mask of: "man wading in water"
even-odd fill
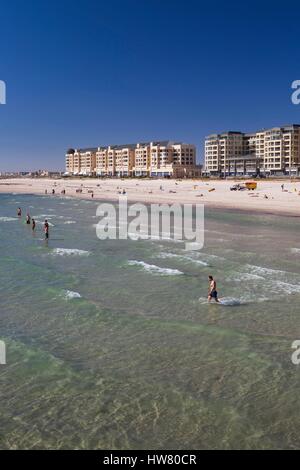
[[[44,225],[44,227],[45,239],[48,240],[49,238],[49,224],[46,218]]]
[[[211,300],[211,299],[215,299],[216,302],[219,302],[218,296],[216,288],[216,282],[213,278],[213,276],[209,275],[208,280],[209,280],[209,284],[208,293],[209,291],[208,298],[208,302],[212,301]]]

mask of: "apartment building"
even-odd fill
[[[150,173],[151,157],[150,147],[149,143],[137,143],[135,150],[135,161],[134,170],[135,176],[149,176]]]
[[[88,175],[95,174],[99,176],[135,176],[170,177],[188,177],[199,176],[201,172],[199,166],[196,165],[196,149],[194,145],[179,142],[163,141],[147,142],[134,144],[116,145],[111,146],[76,150],[70,148],[66,154],[66,174],[83,175]]]
[[[164,177],[165,176],[172,176],[173,172],[173,148],[171,144],[168,141],[164,142],[150,142],[150,176],[156,176],[154,177],[160,176]]]
[[[234,161],[234,158],[240,157],[244,154],[246,141],[243,132],[230,131],[222,134],[213,134],[207,137],[205,141],[205,167],[206,171],[213,175],[218,175],[222,173],[230,171],[230,168]]]
[[[133,171],[135,159],[135,145],[131,144],[130,145],[118,146],[115,149],[115,175],[119,177],[128,176],[133,176]]]
[[[89,148],[85,149],[69,149],[66,154],[66,173],[76,175],[84,175],[88,176],[93,175],[96,164],[96,148]]]
[[[98,147],[97,151],[96,152],[96,161],[95,172],[97,168],[97,173],[99,176],[103,176],[108,174],[108,151],[107,147]]]
[[[300,168],[300,125],[293,124],[286,126],[266,129],[253,133],[248,134],[240,132],[235,132],[231,131],[223,134],[213,134],[205,138],[205,173],[212,175],[235,176],[242,175],[251,175],[261,173],[269,175],[299,174]]]
[[[290,125],[285,127],[269,129],[264,134],[264,167],[266,173],[275,174],[279,172],[284,172],[292,174],[298,174],[300,167],[300,125]]]

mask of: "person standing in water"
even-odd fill
[[[17,216],[20,217],[22,216],[22,211],[20,207],[17,209]]]
[[[29,214],[30,213],[27,213],[26,220],[26,224],[28,224],[28,226],[31,222],[31,218]]]
[[[35,231],[36,224],[35,219],[32,219],[32,231]]]
[[[47,218],[44,223],[44,227],[45,239],[49,239],[49,224],[47,220]]]
[[[208,302],[209,302],[213,299],[217,302],[219,302],[218,296],[216,288],[216,281],[214,280],[212,275],[209,275],[208,279],[209,283],[208,293],[209,291],[208,298]]]

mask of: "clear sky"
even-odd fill
[[[0,170],[20,170],[44,168],[63,169],[66,148],[162,139],[181,140],[197,145],[199,162],[203,156],[203,141],[206,134],[228,130],[253,130],[289,123],[300,123],[300,107],[291,103],[291,82],[300,78],[300,4],[292,1],[205,2],[190,0],[43,0],[3,0],[1,4],[0,46],[1,50],[0,79],[7,83],[7,105],[0,105]]]

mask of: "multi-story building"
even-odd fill
[[[245,150],[245,136],[242,132],[230,131],[222,134],[213,134],[207,137],[205,143],[205,169],[211,174],[217,175],[229,171],[234,159],[243,155]]]
[[[129,144],[130,145],[118,146],[115,147],[115,175],[120,177],[125,176],[133,176],[133,172],[135,155],[135,145]]]
[[[149,176],[150,172],[151,158],[150,147],[149,143],[137,143],[135,150],[135,164],[134,171],[136,176]]]
[[[96,153],[97,149],[93,148],[89,148],[85,149],[69,149],[66,154],[66,174],[83,175],[91,175],[94,173],[96,164]]]
[[[96,164],[96,153],[97,149],[95,148],[91,148],[89,149],[84,149],[80,150],[80,173],[83,175],[91,176],[94,172]]]
[[[292,125],[279,128],[275,128],[264,131],[264,166],[266,173],[274,174],[281,172],[292,174],[298,174],[300,167],[300,125]]]
[[[141,176],[164,177],[186,177],[199,176],[200,172],[200,168],[196,164],[196,149],[194,145],[177,142],[165,141],[160,141],[156,142],[150,142],[133,144],[119,145],[89,149],[69,150],[66,155],[66,174],[88,175],[95,174],[101,176]]]
[[[154,177],[160,176],[164,177],[165,176],[173,176],[173,148],[171,144],[167,141],[160,142],[150,142],[150,176],[156,176]]]
[[[226,176],[241,175],[251,175],[261,173],[272,175],[295,174],[299,175],[300,167],[300,125],[292,125],[269,129],[259,131],[255,133],[247,134],[239,132],[229,132],[221,134],[214,134],[207,137],[205,141],[205,172],[212,175],[222,175]]]
[[[98,147],[96,154],[96,163],[95,170],[99,176],[104,176],[108,174],[108,151],[107,147]]]

